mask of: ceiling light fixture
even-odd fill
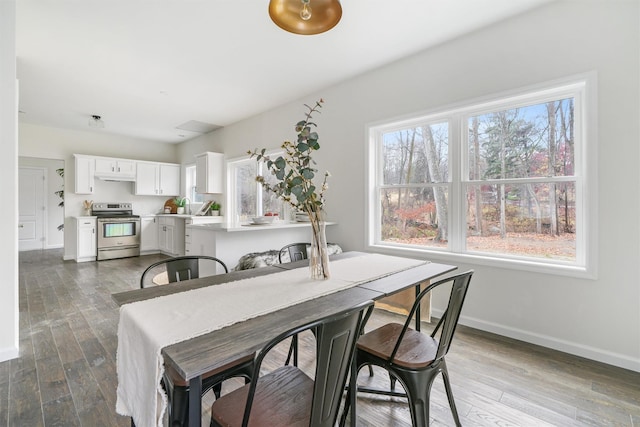
[[[342,15],[342,9],[339,0],[270,0],[269,7],[269,15],[273,22],[281,28],[292,33],[304,35],[310,35],[319,34],[327,31],[334,27],[340,20]]]
[[[100,115],[92,115],[88,123],[90,127],[99,128],[104,128],[105,126],[104,120],[103,122]]]

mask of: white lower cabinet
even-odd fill
[[[184,218],[174,218],[166,216],[159,216],[158,231],[158,243],[159,249],[162,253],[173,256],[180,256],[184,255],[185,242],[184,225]]]
[[[157,252],[159,249],[159,219],[155,215],[141,216],[141,240],[140,249],[141,253],[146,253]]]
[[[76,262],[95,261],[97,256],[97,221],[95,217],[77,217],[75,230],[76,234],[76,256],[75,258]]]
[[[198,233],[198,229],[194,229],[189,225],[208,224],[220,224],[224,222],[224,217],[220,216],[215,217],[209,216],[195,216],[185,220],[185,255],[207,255],[212,256],[213,250],[213,244],[207,241],[204,237],[207,233]]]

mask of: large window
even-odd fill
[[[275,181],[275,177],[268,172],[264,164],[256,162],[256,159],[248,159],[243,159],[228,162],[228,168],[230,187],[230,205],[232,209],[233,220],[240,222],[248,221],[250,218],[263,215],[268,212],[273,213],[278,213],[282,218],[284,216],[282,203],[275,194],[265,191],[262,187],[256,180],[256,176],[261,175],[268,181],[273,180]]]
[[[370,172],[370,246],[455,254],[487,260],[563,268],[569,271],[587,272],[589,240],[593,233],[588,232],[588,181],[585,177],[588,146],[584,129],[586,81],[556,87],[387,124],[371,127]]]

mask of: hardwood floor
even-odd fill
[[[62,250],[24,252],[20,254],[20,358],[0,363],[0,425],[19,426],[129,426],[129,419],[115,414],[115,393],[117,382],[115,364],[118,309],[110,298],[111,293],[137,288],[140,275],[146,266],[161,258],[153,256],[89,263],[62,262]],[[466,426],[640,426],[640,374],[460,326],[447,359],[455,398],[462,424]],[[410,418],[405,399],[360,394],[357,405],[359,426],[410,426]],[[449,426],[453,423],[441,381],[434,385],[431,406],[431,426]],[[313,335],[301,336],[301,367],[312,371],[313,363],[310,352],[313,347]],[[389,385],[386,375],[378,369],[371,380],[365,368],[360,375],[360,384]],[[386,312],[376,311],[370,322],[370,327],[399,318]],[[280,348],[271,361],[274,365],[282,362],[286,348]],[[240,383],[226,382],[223,392]],[[208,423],[206,412],[202,418]]]

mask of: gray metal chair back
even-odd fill
[[[377,365],[388,371],[391,379],[389,391],[357,386],[358,392],[408,397],[413,426],[429,426],[429,401],[432,384],[438,374],[442,374],[445,389],[454,420],[458,427],[460,423],[450,383],[445,357],[450,347],[473,273],[473,270],[435,282],[428,286],[417,296],[404,324],[389,323],[365,334],[358,340],[353,376],[355,378],[359,369],[365,365]],[[451,291],[447,308],[429,337],[411,328],[412,319],[419,307],[421,300],[432,290],[451,282]],[[355,420],[355,395],[350,388],[341,423],[344,425],[349,407],[353,407],[351,417]],[[401,382],[406,393],[394,391],[396,381]]]
[[[283,333],[269,342],[255,357],[254,372],[260,372],[264,358],[277,344],[295,335],[308,330],[316,330],[316,363],[315,378],[311,379],[295,366],[284,366],[255,379],[249,384],[222,397],[214,402],[212,408],[212,426],[291,425],[295,422],[316,427],[333,427],[336,421],[355,348],[355,344],[365,317],[365,309],[368,314],[373,307],[373,302],[369,301],[345,311],[307,323]]]
[[[285,246],[280,250],[279,255],[279,262],[283,264],[283,254],[287,253],[289,256],[289,262],[293,262],[303,260],[308,258],[307,246],[311,245],[307,243],[294,243]]]
[[[203,269],[201,263],[211,263],[210,267],[206,268],[206,275],[212,275],[216,274],[217,266],[223,269],[224,273],[228,273],[228,269],[222,260],[214,257],[201,255],[195,255],[193,256],[185,256],[170,258],[156,262],[149,266],[143,273],[140,280],[140,287],[143,288],[150,282],[149,277],[153,281],[154,277],[162,272],[166,272],[166,278],[168,283],[172,283],[199,278]]]

